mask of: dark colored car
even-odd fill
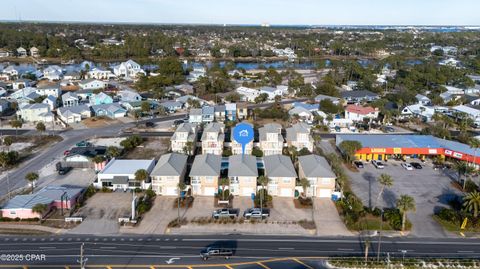
[[[422,169],[422,165],[420,163],[414,162],[412,162],[410,163],[413,168],[418,169]]]
[[[358,168],[364,168],[364,164],[360,161],[354,161],[355,166]]]
[[[225,259],[229,259],[232,255],[233,257],[233,252],[231,249],[225,248],[208,247],[200,252],[200,255],[203,260],[208,260],[209,258],[216,257],[224,257]]]
[[[63,175],[67,174],[71,169],[72,171],[72,167],[62,166],[61,162],[57,162],[56,165],[56,169],[59,175]]]
[[[154,127],[155,124],[152,122],[149,121],[145,123],[145,125],[147,128],[151,128]]]

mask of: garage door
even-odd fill
[[[168,187],[167,186],[165,195],[172,195],[176,196],[177,194],[176,189],[178,188],[174,187]]]
[[[280,194],[280,196],[285,197],[290,197],[294,196],[292,194],[292,190],[288,188],[282,188]]]
[[[318,197],[325,198],[330,198],[331,196],[331,190],[329,189],[319,189],[318,196]]]
[[[253,188],[243,188],[242,191],[242,195],[245,196],[251,196],[252,193],[254,193]]]
[[[213,196],[215,193],[215,188],[213,187],[206,187],[204,190],[204,195],[211,196]]]

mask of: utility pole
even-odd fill
[[[380,230],[378,232],[378,239],[377,256],[377,261],[378,263],[380,259],[381,245],[381,233],[383,230],[383,209],[381,209],[381,213],[380,226]]]
[[[84,243],[82,243],[81,246],[80,255],[80,259],[76,261],[80,264],[80,268],[82,269],[85,269],[86,263],[88,260],[88,258],[84,257]]]
[[[9,176],[9,172],[7,169],[7,178],[6,176],[7,182],[7,190],[8,198],[10,201],[11,197],[10,189]]]

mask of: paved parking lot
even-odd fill
[[[355,194],[363,201],[364,205],[375,207],[377,198],[380,190],[380,186],[377,182],[377,178],[383,173],[391,175],[394,181],[393,187],[385,189],[382,196],[379,200],[379,206],[388,207],[394,207],[399,196],[404,194],[412,196],[415,200],[416,204],[416,212],[409,213],[408,216],[413,225],[411,235],[415,236],[432,237],[447,237],[452,235],[445,232],[437,222],[432,219],[434,212],[441,207],[447,206],[448,199],[453,195],[461,193],[452,187],[450,178],[444,174],[441,170],[434,170],[430,161],[422,165],[423,169],[408,171],[403,168],[400,161],[389,160],[385,165],[385,169],[376,169],[371,163],[364,165],[366,166],[357,173],[347,170],[351,180],[351,187]],[[406,160],[409,162],[415,160]]]
[[[120,231],[124,233],[147,234],[164,234],[167,227],[168,223],[176,218],[178,214],[177,210],[173,208],[175,197],[156,196],[154,204],[150,211],[145,214],[143,219],[137,227],[130,228],[122,227]]]

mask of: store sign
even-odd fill
[[[437,149],[429,149],[428,153],[431,154],[437,154]]]
[[[452,155],[452,151],[448,150],[445,150],[445,155]]]
[[[402,153],[402,149],[400,148],[393,148],[393,153],[396,154],[401,154]]]
[[[384,148],[372,148],[371,151],[371,153],[385,153],[386,151],[386,149]]]
[[[453,157],[458,158],[462,158],[463,154],[462,154],[455,152],[453,153]]]

